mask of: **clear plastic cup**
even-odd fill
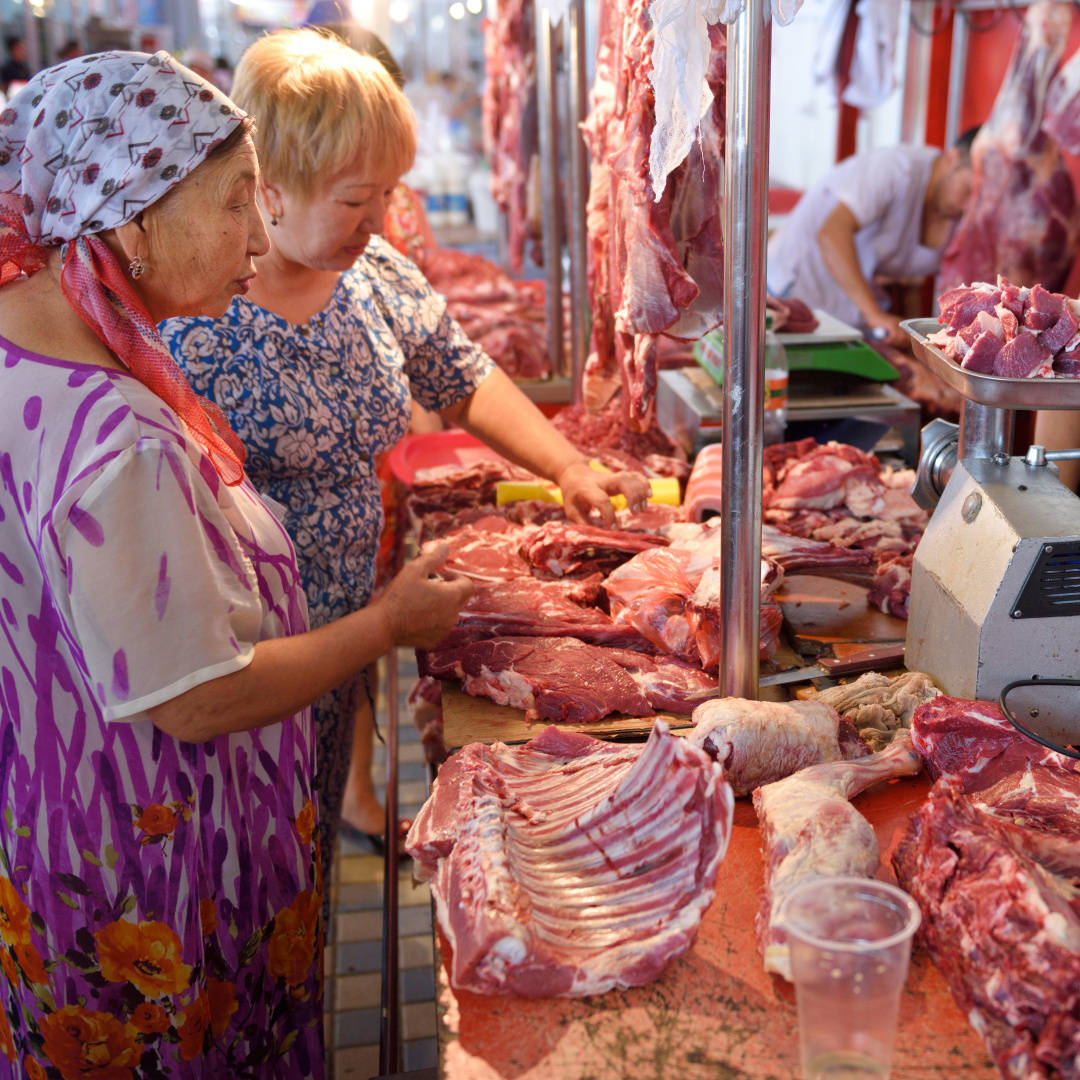
[[[780,921],[788,937],[792,974],[796,992],[803,1080],[889,1080],[901,993],[907,975],[912,937],[920,922],[920,909],[906,892],[886,883],[858,877],[825,877],[804,882],[790,893],[780,909]]]

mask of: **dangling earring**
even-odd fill
[[[129,264],[129,274],[134,280],[139,278],[145,273],[145,266],[140,257],[136,255],[131,260]]]

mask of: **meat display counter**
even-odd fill
[[[694,945],[657,980],[640,988],[581,999],[535,999],[482,995],[449,987],[445,952],[436,956],[440,1076],[453,1080],[614,1080],[628,1077],[691,1080],[739,1077],[749,1080],[789,1080],[799,1075],[796,1011],[791,985],[765,973],[753,930],[764,877],[759,833],[749,800],[736,803],[733,836],[718,876],[716,897],[703,919]],[[923,950],[916,948],[902,999],[893,1073],[895,1080],[990,1080],[997,1075],[980,1040],[950,996],[943,979]],[[883,853],[881,877],[892,881],[888,856],[911,812],[925,799],[930,783],[921,777],[877,786],[855,800],[856,808],[872,822]]]

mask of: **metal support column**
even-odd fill
[[[968,48],[969,28],[968,18],[961,12],[956,12],[953,17],[948,92],[944,143],[946,147],[950,147],[960,133],[960,118],[962,110]]]
[[[728,42],[724,198],[724,384],[722,484],[723,543],[721,565],[723,616],[720,627],[720,690],[723,695],[756,698],[758,689],[764,364],[765,258],[767,224],[768,147],[771,35],[767,0],[750,0],[729,29]]]
[[[548,6],[541,0],[535,6],[536,51],[543,228],[543,254],[547,288],[546,306],[548,333],[548,357],[554,375],[566,374],[564,354],[562,288],[562,256],[563,230],[559,172],[558,110],[556,101],[558,29],[552,26]]]
[[[384,953],[382,962],[379,1055],[379,1075],[389,1076],[399,1071],[400,1023],[398,897],[398,735],[399,713],[398,706],[399,684],[396,649],[392,648],[385,658],[387,715],[386,724],[386,769],[383,940]],[[323,857],[333,858],[332,852]]]
[[[587,150],[580,126],[587,114],[586,33],[584,0],[571,0],[564,22],[566,29],[566,49],[568,73],[568,95],[567,126],[570,179],[567,208],[570,255],[570,373],[573,404],[580,404],[582,399],[582,376],[588,348],[589,320],[587,277],[587,242],[586,215],[589,187]]]
[[[912,26],[912,19],[934,18],[934,6],[930,4],[928,17],[926,13],[927,5],[920,0],[905,0],[900,15],[908,24],[906,53],[903,83],[903,104],[900,139],[904,144],[921,145],[924,141],[925,136],[932,39]]]
[[[992,458],[998,453],[1012,454],[1012,448],[1016,413],[1012,409],[989,406],[965,399],[962,404],[959,438],[958,454],[960,461],[972,458]]]

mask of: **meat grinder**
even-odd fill
[[[1052,680],[1080,680],[1080,498],[1060,482],[1054,460],[1080,457],[1080,450],[1049,452],[1035,445],[1022,458],[1011,454],[1016,409],[1080,409],[1080,379],[1012,379],[971,373],[955,364],[925,339],[940,327],[934,319],[910,319],[902,325],[913,341],[916,358],[964,397],[960,426],[936,419],[924,428],[914,498],[933,515],[914,556],[906,647],[906,666],[930,674],[946,693],[963,698],[996,701],[1006,690],[1009,708],[1037,733],[1057,743],[1080,743],[1080,687],[1055,685]]]

